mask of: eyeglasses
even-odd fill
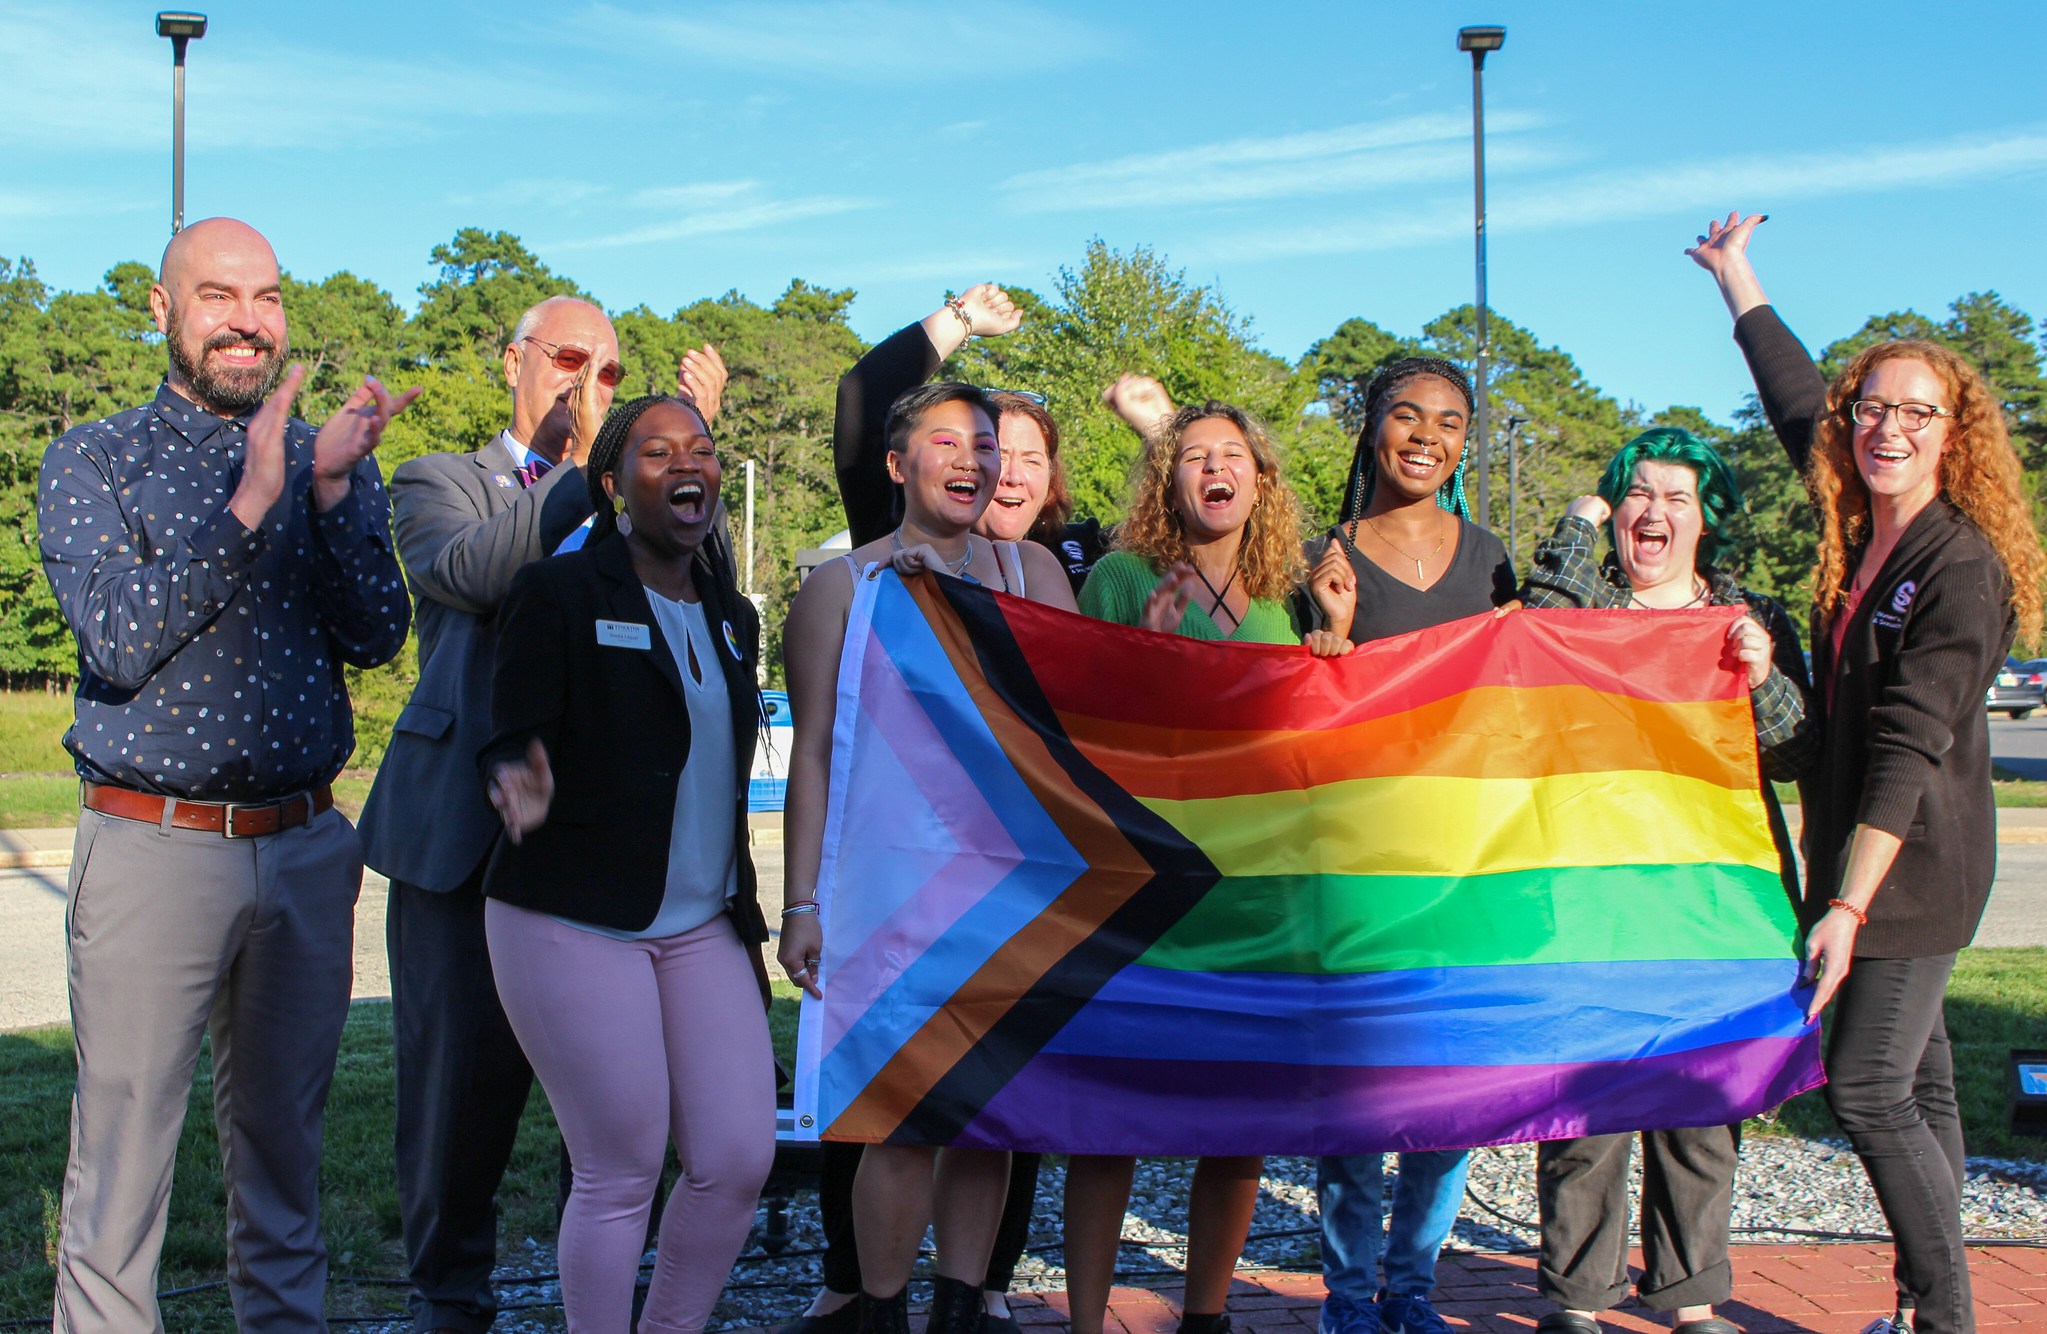
[[[1888,403],[1880,400],[1864,399],[1852,402],[1849,406],[1850,417],[1858,425],[1871,428],[1879,426],[1887,413],[1895,412],[1900,428],[1909,433],[1915,433],[1926,428],[1934,418],[1953,418],[1957,415],[1952,411],[1928,404],[1917,402]]]
[[[1041,408],[1047,406],[1048,400],[1044,394],[1032,391],[996,388],[983,388],[982,392],[986,395],[1006,394],[1023,399]]]
[[[587,350],[571,346],[551,344],[532,336],[528,336],[524,339],[548,350],[553,366],[571,375],[580,372],[591,360],[592,354]],[[602,366],[597,373],[598,382],[606,388],[615,388],[625,379],[625,370],[621,364],[615,361]]]

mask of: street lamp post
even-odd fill
[[[1475,407],[1476,518],[1480,527],[1489,527],[1489,450],[1487,384],[1489,349],[1487,324],[1485,198],[1482,73],[1486,54],[1503,46],[1506,29],[1500,26],[1470,26],[1459,29],[1457,48],[1471,54],[1473,86],[1477,344],[1476,348]]]
[[[1516,557],[1518,549],[1518,432],[1527,419],[1512,415],[1507,422],[1507,440],[1509,483],[1508,550],[1511,557]]]
[[[173,83],[173,181],[172,233],[182,229],[184,208],[184,116],[186,55],[188,41],[204,37],[208,22],[205,15],[185,12],[162,12],[157,15],[156,29],[159,36],[169,38],[173,45],[174,74]]]

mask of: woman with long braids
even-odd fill
[[[1299,503],[1282,476],[1279,453],[1260,423],[1235,406],[1211,401],[1179,409],[1148,434],[1133,470],[1132,497],[1112,551],[1096,564],[1081,594],[1080,610],[1099,619],[1201,639],[1254,644],[1304,644],[1318,656],[1343,656],[1354,585],[1342,569],[1317,570],[1312,594],[1327,625],[1305,633],[1288,603],[1306,569],[1301,554]],[[1188,1206],[1187,1276],[1181,1334],[1221,1334],[1229,1328],[1224,1302],[1250,1226],[1263,1158],[1203,1157],[1197,1163]],[[1069,1158],[1065,1202],[1065,1257],[1070,1320],[1074,1334],[1102,1334],[1136,1159],[1126,1156],[1074,1155]]]
[[[1860,351],[1829,385],[1767,300],[1745,251],[1759,218],[1730,214],[1686,253],[1716,278],[1772,427],[1806,481],[1821,522],[1815,593],[1813,673],[1823,707],[1823,742],[1804,807],[1805,903],[1811,1018],[1837,999],[1826,1055],[1828,1104],[1864,1164],[1895,1240],[1898,1307],[1891,1328],[1937,1334],[1972,1331],[1973,1309],[1960,1211],[1965,1158],[1942,998],[1958,952],[1974,935],[1995,877],[1995,816],[1985,695],[2016,637],[2032,643],[2041,631],[2043,556],[1999,399],[1975,369],[1946,347],[1923,341],[1888,341]]]
[[[1458,366],[1437,357],[1404,357],[1383,367],[1368,384],[1364,424],[1357,439],[1341,517],[1320,552],[1309,551],[1319,570],[1336,561],[1353,573],[1358,593],[1348,637],[1360,644],[1493,611],[1514,599],[1517,584],[1509,555],[1495,534],[1470,522],[1464,492],[1466,438],[1474,400],[1469,380]],[[1390,1224],[1383,1221],[1384,1154],[1325,1156],[1318,1163],[1322,1264],[1327,1294],[1320,1318],[1321,1334],[1443,1334],[1449,1328],[1431,1305],[1437,1256],[1458,1215],[1469,1160],[1463,1149],[1401,1152]]]
[[[973,531],[996,492],[1001,460],[996,431],[997,410],[982,390],[961,383],[939,382],[912,389],[896,399],[884,424],[889,478],[902,487],[902,520],[894,529],[814,571],[799,591],[786,625],[784,645],[796,737],[786,801],[786,880],[779,962],[805,991],[817,997],[829,962],[822,958],[816,891],[822,853],[839,667],[856,579],[887,563],[904,575],[925,571],[965,579],[1067,610],[1075,605],[1065,573],[1048,549],[1028,541],[989,541]],[[905,1334],[909,1325],[907,1285],[926,1227],[936,1223],[934,1298],[927,1327],[934,1334],[978,1334],[987,1318],[983,1290],[1007,1191],[1010,1155],[993,1151],[871,1143],[860,1158],[850,1201],[859,1266],[858,1328],[868,1334]],[[833,895],[850,899],[863,891],[860,884],[839,882]]]
[[[752,606],[705,551],[722,477],[715,445],[698,410],[685,399],[649,395],[612,410],[585,463],[597,524],[583,549],[521,569],[504,604],[492,692],[493,735],[478,762],[506,829],[485,872],[486,934],[498,989],[511,1025],[547,1093],[575,1167],[558,1246],[568,1329],[603,1334],[627,1330],[647,1223],[671,1138],[683,1171],[663,1213],[655,1270],[639,1329],[690,1334],[703,1329],[748,1234],[773,1155],[774,1066],[765,1015],[768,990],[758,948],[768,937],[745,839],[748,777],[761,706],[755,683],[760,628]]]

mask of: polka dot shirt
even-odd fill
[[[397,655],[409,628],[409,603],[390,537],[390,506],[373,458],[357,465],[348,497],[328,512],[315,512],[310,495],[316,428],[294,418],[286,431],[287,478],[283,494],[256,532],[246,529],[227,507],[244,469],[245,421],[216,418],[164,385],[151,404],[70,430],[46,451],[38,483],[39,545],[45,572],[79,647],[80,669],[74,724],[63,739],[84,779],[207,801],[264,801],[300,792],[337,775],[354,749],[353,724],[341,668],[378,666]]]

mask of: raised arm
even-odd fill
[[[987,283],[974,285],[915,324],[906,327],[869,350],[839,381],[834,425],[834,463],[854,549],[885,536],[894,523],[894,492],[885,465],[886,443],[883,430],[890,406],[901,393],[926,381],[970,336],[989,337],[1013,332],[1021,323],[1021,314],[1002,288]]]
[[[1724,221],[1709,222],[1708,233],[1685,253],[1713,276],[1735,322],[1735,337],[1747,360],[1766,416],[1795,467],[1802,472],[1810,453],[1816,425],[1826,410],[1826,383],[1803,345],[1775,313],[1745,251],[1755,229],[1768,215],[1742,216],[1737,210]]]
[[[1598,529],[1610,516],[1610,507],[1598,495],[1585,495],[1573,500],[1551,534],[1537,543],[1527,577],[1518,596],[1526,607],[1539,609],[1616,607],[1626,603],[1626,595],[1602,575],[1594,555]]]

